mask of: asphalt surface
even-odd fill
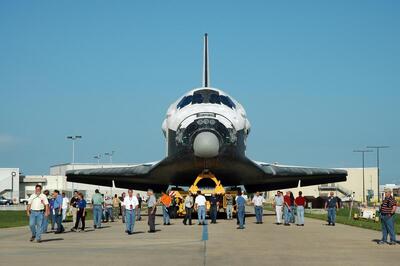
[[[255,224],[255,216],[246,217],[246,230],[236,230],[236,220],[218,220],[218,224],[184,226],[181,219],[172,220],[172,226],[162,226],[162,216],[157,216],[157,233],[147,233],[147,219],[145,215],[142,221],[136,222],[133,235],[124,234],[124,226],[120,221],[104,224],[104,228],[95,231],[92,226],[92,221],[87,222],[89,227],[86,232],[69,232],[62,234],[43,234],[42,243],[29,243],[30,233],[28,227],[0,229],[0,265],[46,265],[53,262],[59,265],[219,265],[341,265],[398,265],[400,258],[400,245],[377,245],[376,240],[380,239],[380,232],[338,224],[334,227],[326,226],[322,220],[306,219],[305,227],[275,225],[273,213],[264,215],[264,224]],[[71,224],[65,224],[66,229],[70,230]]]

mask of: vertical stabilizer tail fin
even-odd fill
[[[210,80],[209,65],[209,61],[208,42],[208,35],[209,34],[205,33],[204,38],[204,45],[203,64],[203,82],[202,86],[205,87],[209,87],[210,85]]]

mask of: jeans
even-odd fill
[[[183,222],[186,225],[187,220],[189,220],[189,225],[193,224],[192,223],[192,208],[186,207],[185,208],[185,212],[186,212]]]
[[[244,228],[244,224],[245,210],[245,206],[238,206],[238,210],[237,214],[239,222],[239,228]]]
[[[291,207],[290,205],[290,211],[291,209],[290,216],[290,223],[295,223],[295,212],[296,208],[293,204]]]
[[[255,206],[255,210],[256,220],[257,223],[262,223],[263,209],[263,207],[261,206]]]
[[[284,222],[285,224],[289,224],[290,223],[291,213],[290,208],[285,205],[284,208]]]
[[[336,220],[336,208],[328,208],[328,224],[335,224]]]
[[[205,206],[198,206],[198,211],[197,209],[198,215],[198,223],[201,224],[206,224],[205,218],[206,214],[206,211]]]
[[[163,211],[163,222],[164,224],[168,224],[170,223],[170,219],[169,212],[167,207],[163,205],[162,207]]]
[[[217,213],[217,205],[211,205],[210,208],[210,213],[211,223],[216,223]]]
[[[233,217],[233,205],[227,205],[226,208],[227,219],[232,219]]]
[[[282,206],[277,206],[275,207],[276,217],[276,223],[281,224],[282,222]]]
[[[41,240],[42,226],[44,216],[44,212],[40,211],[34,211],[32,209],[30,214],[29,221],[29,225],[32,233],[32,237],[35,237],[37,241],[38,240]]]
[[[126,212],[126,230],[131,233],[132,233],[134,229],[135,219],[135,209],[127,209]]]
[[[48,225],[49,216],[46,217],[46,216],[43,217],[42,228],[42,233],[47,233]]]
[[[387,236],[389,233],[391,241],[392,242],[396,242],[396,236],[394,228],[394,216],[392,215],[381,215],[381,219],[382,235],[382,241],[387,242]]]
[[[113,212],[113,208],[111,207],[106,207],[105,211],[106,213],[106,221],[107,223],[110,219],[113,223],[114,219]]]
[[[93,214],[94,226],[98,228],[101,227],[102,213],[102,206],[100,205],[93,205]]]
[[[304,225],[304,206],[297,206],[297,224],[300,225]]]
[[[60,209],[58,208],[56,209],[55,210],[55,219],[57,226],[57,232],[63,232],[64,230],[64,228],[62,224],[62,211],[60,214]]]

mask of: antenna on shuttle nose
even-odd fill
[[[204,35],[204,45],[203,64],[203,87],[209,87],[210,83],[209,74],[209,62],[208,43],[208,35],[206,32]]]

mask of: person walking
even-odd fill
[[[105,214],[105,222],[107,222],[108,224],[109,221],[114,222],[113,207],[113,200],[111,196],[107,192],[104,198]]]
[[[140,221],[141,219],[141,212],[142,202],[142,198],[138,192],[136,196],[138,200],[139,205],[138,203],[138,208],[136,218],[137,221]]]
[[[291,212],[291,202],[290,193],[291,192],[287,191],[284,197],[284,225],[286,226],[290,226]]]
[[[273,207],[275,208],[276,220],[276,224],[280,225],[281,223],[282,225],[282,210],[284,202],[284,198],[281,191],[277,191],[277,195],[274,198]]]
[[[72,215],[73,224],[77,223],[76,222],[77,216],[77,204],[79,200],[78,193],[78,191],[74,191],[74,194],[70,201],[70,208]]]
[[[206,219],[205,221],[206,213],[206,198],[202,195],[200,189],[198,192],[197,190],[197,195],[195,199],[195,203],[194,208],[196,212],[197,210],[198,216],[198,224],[201,225],[206,225]]]
[[[237,215],[239,220],[239,227],[236,228],[239,229],[244,229],[244,225],[245,209],[245,205],[246,201],[244,197],[242,196],[242,192],[240,191],[238,191],[238,196],[236,202],[237,211]]]
[[[49,201],[50,215],[49,215],[51,222],[51,231],[54,231],[56,226],[56,223],[54,205],[55,198],[54,197],[54,193],[52,193],[49,197],[48,203]]]
[[[184,204],[185,208],[185,216],[183,220],[183,224],[186,225],[188,220],[189,220],[189,225],[192,225],[192,210],[194,202],[193,198],[190,192],[189,193],[185,198]]]
[[[336,196],[335,198],[334,196],[334,192],[330,192],[330,196],[328,198],[325,203],[325,210],[327,210],[328,225],[335,226],[336,218],[336,212],[339,207]]]
[[[257,224],[261,224],[263,223],[262,219],[263,215],[263,204],[265,201],[264,197],[259,193],[261,192],[256,192],[252,200],[252,202],[254,205],[256,218],[256,222]]]
[[[80,222],[81,224],[81,231],[83,231],[85,230],[85,226],[86,208],[87,203],[85,199],[84,200],[84,196],[82,193],[78,193],[78,197],[79,201],[77,203],[77,218],[74,226],[71,230],[71,231],[75,231],[78,229]]]
[[[391,189],[387,188],[384,189],[385,196],[380,207],[381,224],[382,232],[382,239],[377,243],[379,244],[383,244],[387,243],[391,245],[395,245],[397,242],[396,243],[395,222],[395,216],[397,205],[396,201],[391,194]],[[389,233],[390,237],[390,242],[387,242],[387,237]]]
[[[42,234],[45,233],[47,233],[48,227],[49,218],[50,210],[50,206],[49,208],[47,217],[45,214],[43,218],[42,229]],[[49,198],[49,190],[45,190],[44,192],[43,190],[43,193],[46,197],[48,201]]]
[[[112,204],[113,206],[113,211],[114,219],[119,219],[119,207],[120,209],[121,200],[119,199],[117,194],[115,194],[113,200]]]
[[[70,201],[68,197],[67,198],[65,192],[62,192],[62,221],[65,222],[67,214],[69,203]]]
[[[216,224],[217,215],[219,202],[218,203],[218,198],[217,198],[215,193],[212,193],[212,194],[209,200],[210,202],[210,212],[211,224]]]
[[[295,201],[296,211],[297,221],[296,221],[297,226],[304,226],[304,210],[306,205],[306,201],[304,197],[302,195],[302,191],[299,191],[298,193],[298,197],[296,197]]]
[[[102,195],[102,193],[101,195],[98,188],[97,190],[96,188],[95,193],[92,197],[93,211],[93,216],[94,228],[96,229],[101,228],[102,214],[103,211],[102,210],[104,203],[104,199]]]
[[[137,210],[139,202],[138,203],[137,197],[133,195],[133,191],[134,190],[130,189],[128,190],[128,194],[124,199],[124,204],[126,208],[126,230],[125,232],[130,235],[133,234],[134,227],[135,221],[135,214]]]
[[[28,200],[28,204],[26,212],[29,219],[29,225],[32,235],[30,239],[31,242],[35,240],[39,243],[41,242],[41,236],[43,228],[43,221],[49,214],[49,205],[47,197],[42,192],[42,186],[38,184],[35,187],[35,193],[30,196]]]
[[[169,208],[171,205],[171,197],[167,194],[163,192],[162,193],[162,197],[161,195],[160,201],[162,205],[163,215],[163,221],[164,225],[170,225],[170,219]]]
[[[63,198],[59,191],[60,190],[54,190],[54,206],[55,220],[57,225],[57,229],[55,232],[55,234],[59,234],[64,232],[65,230],[62,224],[62,210]]]
[[[233,218],[233,198],[232,196],[229,192],[225,194],[226,206],[226,210],[227,220],[232,220]]]
[[[152,189],[150,189],[147,191],[148,201],[147,199],[148,213],[148,217],[149,233],[155,233],[155,219],[157,206],[157,202],[156,198]]]

